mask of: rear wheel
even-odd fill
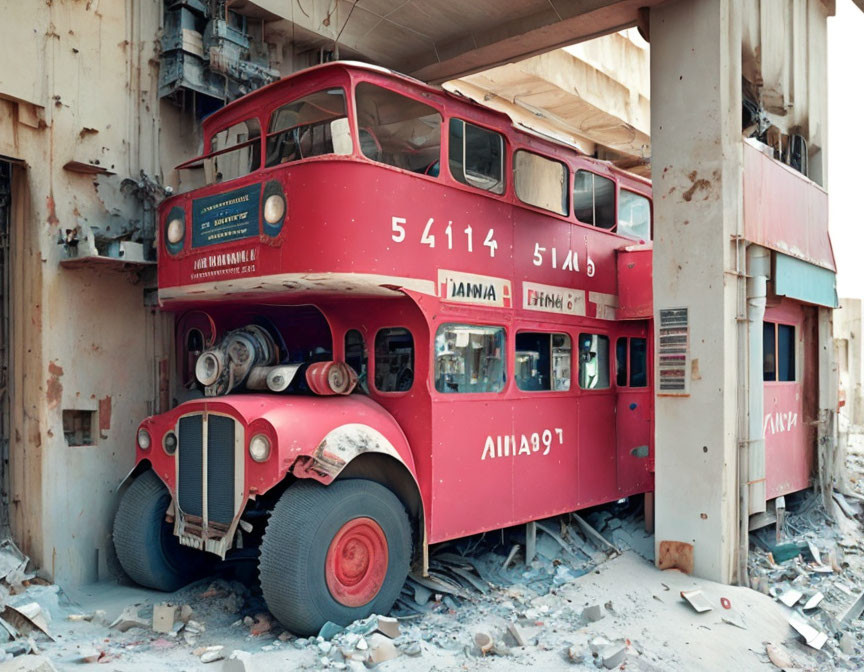
[[[295,483],[286,490],[272,511],[261,547],[259,570],[263,595],[271,612],[286,628],[299,635],[315,635],[328,620],[343,625],[373,613],[388,613],[400,592],[408,573],[411,550],[411,528],[404,507],[390,490],[374,482],[358,479],[333,482],[329,487],[308,480]]]
[[[204,573],[207,562],[202,552],[181,545],[173,531],[173,526],[165,520],[165,514],[170,502],[170,493],[154,472],[148,470],[135,479],[123,495],[114,521],[113,536],[117,556],[125,572],[138,584],[158,590],[172,592],[200,577]]]

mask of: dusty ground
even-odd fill
[[[399,657],[374,666],[383,672],[426,672],[450,670],[595,670],[618,649],[624,648],[623,658],[610,660],[611,669],[681,671],[776,670],[767,652],[770,647],[777,662],[791,669],[828,670],[864,670],[864,620],[839,623],[844,612],[864,588],[864,540],[861,523],[864,511],[853,494],[864,491],[864,436],[855,436],[849,458],[849,517],[836,506],[829,516],[820,506],[818,497],[810,493],[788,498],[789,510],[783,540],[806,548],[785,562],[773,561],[778,550],[773,527],[762,532],[751,550],[751,589],[720,585],[690,577],[675,570],[658,571],[651,561],[654,540],[643,532],[639,512],[612,506],[587,515],[589,521],[624,552],[610,558],[582,536],[570,518],[547,521],[546,528],[560,538],[538,531],[538,557],[526,567],[521,549],[505,569],[505,558],[514,544],[525,545],[521,530],[468,540],[438,550],[438,576],[452,578],[462,556],[470,579],[438,592],[409,581],[395,612],[400,618],[401,635],[384,646]],[[82,669],[82,657],[98,660],[99,669],[121,672],[274,670],[367,669],[362,661],[383,639],[359,623],[330,639],[296,639],[268,620],[260,594],[227,576],[207,579],[170,596],[119,584],[100,584],[66,594],[54,586],[33,586],[11,600],[39,602],[56,642],[35,639],[36,648],[59,670]],[[179,618],[173,634],[158,634],[149,627],[154,604],[166,602],[192,607],[192,623],[184,627]],[[821,651],[808,646],[787,621],[796,611],[828,637]],[[222,646],[221,655],[247,651],[245,662],[202,662],[200,656],[206,646]],[[107,626],[130,605],[146,625],[120,632]],[[712,610],[698,614],[679,594],[684,590],[701,590]],[[804,595],[792,609],[775,598],[794,588]],[[817,608],[803,612],[803,603],[818,592],[825,596]],[[21,658],[0,665],[0,672],[14,668]],[[477,645],[490,638],[485,655]],[[521,646],[510,630],[514,626],[523,641]]]

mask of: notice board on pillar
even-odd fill
[[[657,394],[664,396],[689,396],[689,308],[671,308],[659,310],[658,355],[658,387]]]

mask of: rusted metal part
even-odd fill
[[[404,465],[404,461],[394,447],[380,432],[366,425],[352,423],[335,428],[326,436],[311,454],[299,456],[292,466],[291,473],[300,478],[312,478],[326,484],[332,482],[350,461],[365,453],[382,453],[394,458]]]
[[[109,430],[111,426],[112,400],[111,396],[107,396],[99,400],[98,413],[98,426],[100,434]]]
[[[49,372],[49,377],[47,381],[46,394],[49,408],[55,408],[59,405],[62,398],[63,387],[60,380],[64,372],[62,367],[53,362],[49,362],[48,368]]]

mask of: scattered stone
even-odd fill
[[[67,620],[72,622],[76,622],[89,621],[92,619],[92,615],[85,614],[81,614],[75,613],[77,614],[70,614],[67,616]]]
[[[585,661],[585,657],[580,648],[574,645],[573,645],[568,648],[567,653],[569,660],[575,663],[582,663]]]
[[[399,637],[400,633],[400,626],[398,620],[394,618],[385,616],[377,616],[376,630],[381,633],[392,639]]]
[[[582,617],[589,622],[595,622],[601,620],[604,616],[603,606],[596,604],[585,608],[582,612]]]
[[[250,629],[250,633],[254,636],[260,636],[270,631],[272,627],[272,622],[270,616],[264,613],[260,613],[255,615],[255,620]]]
[[[194,612],[191,606],[185,603],[180,609],[179,618],[183,623],[188,623],[194,614]]]
[[[85,663],[95,663],[99,661],[103,654],[103,652],[96,648],[91,646],[86,646],[79,649],[80,654],[79,661]]]
[[[113,621],[109,627],[117,630],[121,632],[125,632],[132,628],[149,628],[150,623],[138,615],[138,607],[133,605],[125,608],[118,618]]]
[[[513,639],[517,646],[522,647],[526,646],[525,638],[520,628],[516,623],[510,622],[507,627],[509,633]]]
[[[363,651],[367,650],[369,645],[365,638],[361,637],[360,637],[358,641],[356,643],[356,649]]]
[[[327,621],[321,628],[317,635],[325,640],[331,640],[336,635],[345,631],[344,627],[330,621]]]
[[[589,644],[590,649],[593,654],[598,654],[602,651],[612,646],[612,642],[602,636],[598,636],[591,640]]]
[[[286,631],[284,631],[279,635],[278,640],[282,642],[286,642],[290,641],[293,637],[293,636],[290,632]]]
[[[398,657],[399,651],[393,643],[391,639],[379,633],[374,633],[369,638],[369,646],[370,654],[369,658],[373,664],[377,664]]]
[[[176,606],[169,603],[156,604],[153,608],[152,629],[156,632],[166,634],[173,631],[174,621],[177,610]]]
[[[203,648],[205,650],[198,655],[202,663],[211,663],[223,659],[225,655],[224,646],[220,645],[216,645]]]
[[[416,657],[421,655],[422,651],[421,643],[415,640],[411,641],[400,647],[400,650],[406,655],[412,657]]]
[[[613,645],[604,649],[600,655],[603,665],[608,669],[613,669],[618,667],[624,660],[626,656],[628,648],[626,643]]]
[[[492,650],[494,646],[494,640],[488,633],[482,632],[477,632],[474,636],[474,641],[481,653],[484,656]]]
[[[47,657],[40,655],[22,655],[7,661],[0,663],[0,672],[57,672],[52,662]]]
[[[777,598],[779,601],[788,607],[793,607],[803,596],[803,592],[794,588],[789,588]]]
[[[850,632],[845,632],[841,637],[839,642],[839,646],[842,652],[847,655],[853,655],[855,652],[855,638]]]
[[[324,641],[319,643],[318,644],[318,648],[322,654],[326,655],[330,652],[333,647],[332,643],[328,641]]]
[[[766,645],[766,652],[772,664],[781,669],[787,669],[794,668],[795,664],[788,652],[781,646],[770,643]]]

